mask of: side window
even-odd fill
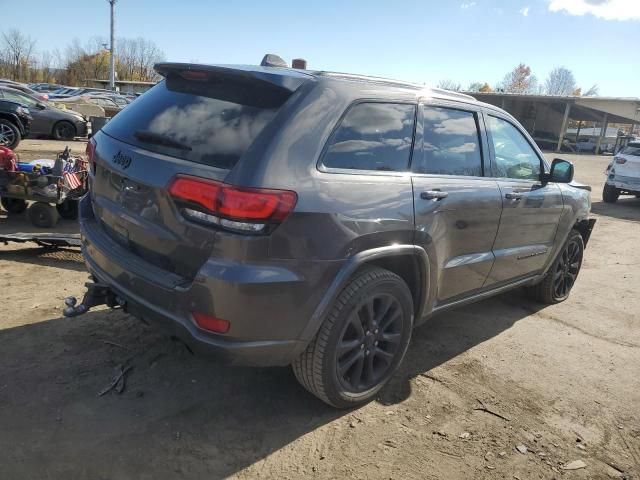
[[[408,167],[413,137],[415,113],[415,105],[370,102],[356,104],[350,108],[331,140],[322,162],[325,167],[347,169],[389,171],[405,171]]]
[[[422,158],[415,158],[412,165],[412,170],[417,173],[474,176],[482,176],[482,159],[480,145],[480,139],[476,115],[472,112],[448,108],[432,107],[425,107],[423,116],[424,120],[423,149]]]
[[[533,180],[537,180],[540,178],[541,162],[537,154],[526,139],[518,129],[510,123],[502,119],[488,115],[488,126],[495,153],[495,160],[496,176],[502,178],[507,178]]]

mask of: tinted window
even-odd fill
[[[332,168],[389,171],[405,171],[408,167],[413,137],[415,110],[415,105],[382,103],[359,103],[350,108],[332,139],[323,159],[324,166]]]
[[[196,162],[227,169],[232,168],[267,124],[271,121],[288,96],[279,90],[273,94],[268,88],[247,82],[214,79],[204,82],[198,82],[169,77],[146,93],[112,119],[104,128],[104,133],[126,142],[146,149]]]
[[[424,130],[423,153],[422,158],[415,158],[412,167],[413,171],[419,173],[476,176],[482,176],[482,161],[478,128],[475,114],[471,112],[445,108],[425,107],[423,116]]]
[[[636,156],[640,156],[640,144],[629,144],[629,145],[623,148],[619,153],[627,155]]]
[[[541,162],[535,151],[520,131],[512,124],[502,119],[488,115],[488,126],[495,152],[495,160],[496,176],[503,178],[525,179],[530,180],[539,180],[540,174]]]
[[[35,106],[38,102],[30,97],[26,95],[8,90],[4,90],[2,91],[4,98],[10,101],[16,102],[31,107]]]

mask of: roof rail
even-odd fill
[[[433,93],[456,97],[462,99],[471,100],[475,102],[477,99],[470,95],[454,91],[438,88],[430,88],[430,89]]]

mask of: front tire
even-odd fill
[[[372,401],[397,369],[405,354],[409,343],[413,326],[413,300],[407,284],[397,275],[379,267],[366,267],[358,272],[341,292],[316,335],[307,348],[293,364],[293,371],[298,381],[310,392],[328,404],[337,408],[351,408]]]
[[[5,119],[0,119],[0,146],[3,146],[13,150],[17,147],[21,140],[21,136],[20,131],[17,126],[10,121]]]
[[[614,203],[618,200],[620,193],[618,189],[608,184],[605,184],[603,190],[602,196],[604,201],[607,203]]]
[[[539,302],[545,304],[556,304],[562,302],[567,299],[574,285],[582,265],[584,250],[584,243],[581,235],[577,230],[572,230],[565,244],[547,273],[540,283],[528,288],[528,292],[530,297]]]

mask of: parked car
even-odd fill
[[[525,129],[507,112],[466,95],[378,78],[281,68],[164,63],[155,67],[165,79],[111,120],[89,141],[90,191],[80,202],[80,221],[84,259],[95,281],[81,305],[69,297],[64,314],[72,317],[99,303],[125,307],[127,312],[163,326],[197,352],[211,354],[238,363],[263,366],[292,364],[296,378],[310,392],[334,407],[352,407],[373,399],[397,369],[407,350],[413,328],[438,312],[522,286],[541,303],[558,303],[567,299],[578,275],[591,229],[589,188],[572,182],[573,164],[557,158],[550,166]]]
[[[28,134],[32,118],[28,108],[18,103],[0,99],[0,145],[11,149],[15,149],[23,138]]]
[[[120,112],[123,107],[119,106],[114,100],[114,99],[106,96],[100,95],[90,95],[92,94],[84,96],[88,102],[99,106],[103,108],[105,112],[105,116],[109,118],[113,117]]]
[[[594,152],[596,145],[596,141],[590,137],[579,137],[576,143],[576,150],[579,152]]]
[[[607,179],[603,189],[603,200],[608,203],[615,203],[618,199],[620,195],[633,195],[640,199],[640,142],[631,142],[616,154],[613,160],[609,165],[606,172]]]
[[[49,98],[48,94],[40,92],[36,92],[36,91],[23,84],[15,82],[0,82],[0,86],[7,86],[37,98],[42,101],[47,101]]]
[[[23,104],[29,108],[33,119],[31,123],[30,134],[33,136],[43,136],[52,137],[58,140],[71,140],[76,137],[87,136],[87,119],[80,114],[71,110],[63,110],[9,87],[4,87],[0,86],[0,98],[11,101]]]
[[[48,83],[36,83],[32,84],[27,85],[35,91],[39,92],[43,92],[49,94],[49,93],[60,89],[61,87],[60,85]]]

